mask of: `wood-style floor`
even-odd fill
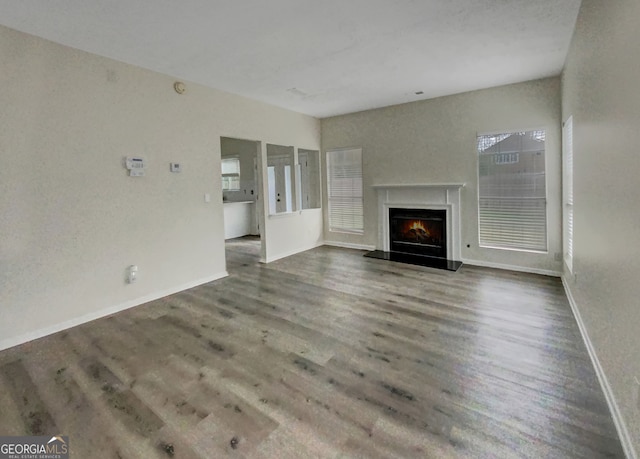
[[[369,458],[624,458],[603,394],[558,279],[463,265],[457,273],[367,258],[360,251],[323,247],[265,265],[258,264],[258,243],[250,238],[230,241],[227,253],[230,276],[0,353],[0,435],[68,434],[72,458],[308,458],[364,457]]]

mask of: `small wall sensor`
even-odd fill
[[[177,173],[181,172],[181,167],[179,163],[170,163],[170,171],[174,173]]]
[[[132,265],[127,268],[127,281],[130,285],[131,284],[136,282],[137,278],[138,267],[136,265]]]
[[[125,166],[129,171],[129,175],[133,177],[139,177],[145,175],[146,162],[144,158],[138,157],[125,157]]]

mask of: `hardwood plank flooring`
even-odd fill
[[[228,241],[227,259],[230,276],[0,353],[0,435],[69,434],[72,458],[205,458],[228,457],[263,458],[391,458],[624,458],[608,409],[559,279],[469,266],[450,272],[362,257],[361,251],[322,247],[265,265],[258,264],[259,242],[251,237]]]

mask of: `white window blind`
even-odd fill
[[[574,225],[573,206],[573,120],[570,116],[564,124],[562,133],[563,137],[563,202],[564,206],[563,219],[563,232],[564,260],[570,272],[573,273],[573,229]]]
[[[338,231],[358,233],[363,233],[363,196],[362,173],[362,149],[350,149],[348,150],[327,151],[328,202],[329,226],[331,231]]]
[[[536,251],[547,251],[546,192],[545,163],[545,130],[483,135],[478,135],[479,211],[479,243],[483,247]]]
[[[240,188],[240,162],[238,158],[227,158],[221,160],[222,178],[222,189],[225,191],[238,191]]]

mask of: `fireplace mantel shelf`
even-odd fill
[[[380,184],[372,185],[372,188],[377,189],[405,188],[461,188],[465,186],[465,183],[438,183],[416,184],[409,184],[404,183],[400,184]]]

